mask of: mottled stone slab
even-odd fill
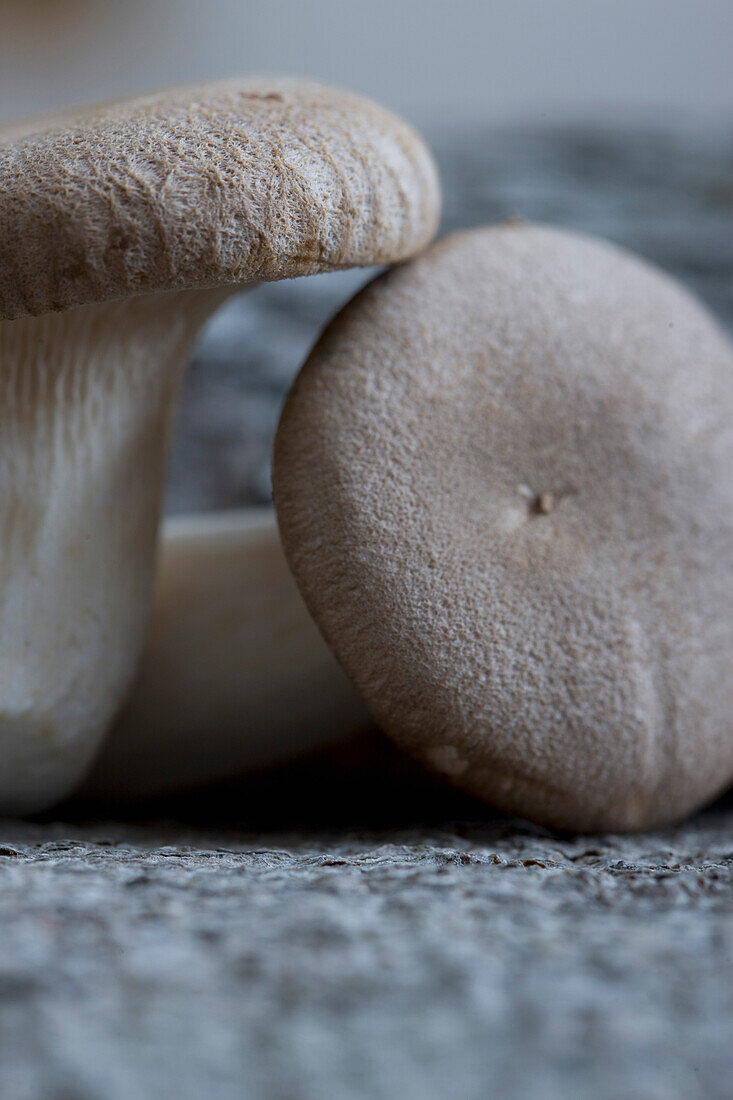
[[[132,1097],[222,1098],[430,1098],[560,1100],[568,1097],[729,1098],[733,1069],[733,807],[730,803],[677,828],[639,837],[562,837],[511,820],[362,830],[245,833],[233,828],[123,823],[6,823],[0,830],[0,1095],[7,1100],[127,1100]]]

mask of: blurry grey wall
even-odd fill
[[[453,118],[498,122],[517,119],[583,119],[632,115],[694,122],[733,114],[733,0],[370,0],[366,3],[349,0],[0,0],[0,121],[85,101],[108,98],[171,83],[253,71],[287,71],[339,82],[375,96],[424,126],[440,125]]]

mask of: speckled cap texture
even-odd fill
[[[282,415],[275,448],[275,498],[285,551],[308,607],[383,728],[408,750],[473,794],[549,825],[586,830],[637,828],[680,817],[730,784],[733,774],[733,351],[715,321],[687,292],[652,267],[608,244],[551,229],[509,225],[455,234],[366,287],[327,329],[294,385]]]
[[[257,77],[181,88],[14,128],[0,135],[0,318],[12,318],[154,291],[279,279],[339,268],[397,261],[418,251],[435,233],[439,215],[439,187],[433,159],[417,133],[405,122],[373,102],[339,89],[299,79]]]

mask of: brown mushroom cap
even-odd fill
[[[439,214],[439,189],[434,163],[422,140],[408,124],[366,98],[306,80],[258,77],[181,88],[39,122],[36,127],[15,127],[0,144],[0,318],[12,318],[154,291],[287,278],[331,269],[395,261],[420,249],[434,234]]]
[[[573,234],[525,226],[502,226],[452,235],[415,260],[372,282],[328,328],[296,381],[283,413],[275,447],[275,497],[285,551],[310,611],[379,722],[399,743],[470,791],[508,810],[571,829],[634,828],[679,817],[727,786],[733,777],[733,361],[731,347],[710,315],[676,283],[618,248]]]

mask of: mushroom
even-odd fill
[[[423,142],[407,124],[366,99],[304,80],[254,78],[178,89],[21,128],[0,145],[0,368],[4,395],[0,471],[0,813],[39,810],[70,791],[84,773],[129,683],[140,652],[149,606],[155,544],[170,422],[188,349],[204,319],[232,288],[320,271],[400,260],[422,247],[435,231],[440,198],[434,164]]]
[[[252,508],[244,511],[168,519],[164,524],[160,543],[153,609],[147,640],[131,692],[105,740],[82,793],[101,798],[137,798],[229,777],[346,739],[371,725],[367,709],[321,638],[302,601],[283,556],[273,510]]]
[[[379,723],[400,744],[472,794],[548,825],[584,830],[641,828],[680,817],[727,787],[733,775],[733,353],[725,336],[704,308],[669,278],[622,250],[579,235],[518,224],[455,234],[371,284],[331,323],[294,384],[275,439],[274,496],[284,548],[308,608]]]

